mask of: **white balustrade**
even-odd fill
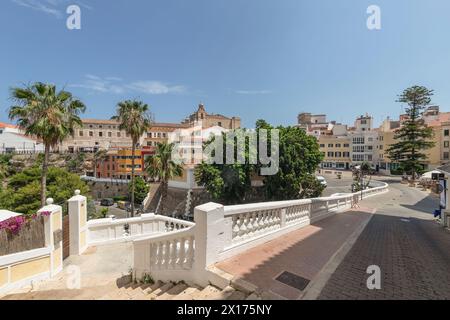
[[[388,185],[380,182],[377,187],[357,193],[339,195],[321,198],[228,206],[212,203],[208,203],[195,208],[195,223],[159,216],[149,219],[147,228],[155,233],[149,236],[139,238],[133,241],[135,275],[139,277],[149,273],[155,280],[172,281],[177,281],[181,280],[195,282],[200,285],[206,285],[214,278],[208,270],[211,265],[294,230],[301,228],[336,213],[348,210],[358,203],[362,194],[363,198],[383,193],[388,191]]]

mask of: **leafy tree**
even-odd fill
[[[276,128],[280,131],[279,154],[279,171],[274,175],[265,177],[265,185],[267,197],[273,200],[289,200],[321,195],[324,187],[314,178],[314,174],[323,157],[318,144],[315,138],[306,134],[301,128],[293,127],[280,127]]]
[[[41,191],[40,176],[40,168],[34,167],[21,171],[23,172],[13,175],[9,180],[8,187],[0,193],[0,207],[25,214],[33,214],[42,207],[39,198]],[[74,195],[74,191],[78,189],[85,195],[89,194],[89,189],[86,183],[82,181],[78,175],[69,172],[62,168],[51,167],[48,172],[47,183],[48,192],[49,196],[53,198],[56,204],[62,204],[65,212],[68,210],[65,206],[66,201]]]
[[[395,132],[394,138],[397,142],[391,145],[387,150],[389,158],[393,161],[399,162],[401,169],[415,179],[417,173],[421,173],[423,170],[422,162],[428,157],[423,151],[431,148],[436,144],[430,140],[434,137],[432,128],[426,126],[421,116],[424,109],[431,103],[431,99],[434,91],[422,86],[413,86],[405,90],[399,97],[398,102],[407,104],[406,112],[408,117],[404,122],[401,128]]]
[[[372,173],[373,171],[369,162],[364,162],[359,166],[354,166],[352,170],[353,179],[354,181],[352,185],[352,191],[355,192],[359,192],[359,191],[367,189],[369,187],[372,177]]]
[[[132,144],[132,161],[131,184],[131,216],[134,217],[135,205],[135,155],[136,147],[141,137],[151,126],[151,118],[149,112],[149,106],[140,101],[134,101],[128,100],[119,103],[117,106],[117,114],[114,118],[120,122],[119,129],[124,131],[131,136]]]
[[[149,186],[148,186],[143,178],[138,176],[135,181],[135,203],[141,205],[144,200],[147,196],[149,191]],[[129,187],[131,190],[131,185]]]
[[[44,159],[42,164],[40,196],[42,207],[46,202],[46,189],[48,166],[48,161],[51,148],[55,146],[69,136],[74,134],[74,128],[81,125],[80,113],[85,111],[85,105],[80,101],[73,98],[72,94],[64,90],[57,92],[54,85],[39,82],[24,88],[13,88],[11,91],[11,97],[16,104],[11,107],[9,113],[10,120],[16,120],[19,127],[24,131],[26,135],[35,137],[43,141],[44,147]]]
[[[319,196],[324,188],[315,178],[313,174],[323,158],[318,145],[314,137],[307,136],[303,129],[291,127],[273,127],[264,120],[257,120],[256,129],[259,134],[261,129],[268,130],[268,150],[272,149],[271,130],[278,129],[280,134],[279,147],[279,170],[275,175],[263,176],[264,186],[267,198],[273,200],[285,200]],[[249,160],[253,154],[249,147],[249,141],[246,140],[245,149],[245,164],[208,164],[204,162],[195,169],[195,177],[198,184],[203,186],[214,199],[229,204],[246,202],[247,196],[252,189],[251,180],[262,166],[260,162],[251,165]],[[237,141],[228,141],[223,133],[224,146]],[[242,131],[236,135],[246,133]],[[213,142],[209,141],[206,146]]]
[[[155,154],[151,156],[146,159],[146,167],[145,169],[148,174],[150,178],[159,179],[161,186],[161,201],[160,212],[165,213],[164,205],[167,198],[168,188],[168,181],[173,178],[183,176],[183,166],[178,163],[172,159],[172,154],[174,147],[174,143],[158,143],[156,149]]]
[[[251,177],[257,173],[258,165],[249,163],[250,155],[249,141],[245,139],[245,148],[243,156],[245,160],[245,164],[241,164],[237,162],[237,141],[240,136],[245,134],[245,131],[236,131],[234,139],[229,140],[226,133],[222,133],[223,149],[223,159],[222,164],[215,163],[211,164],[204,162],[197,166],[194,172],[196,182],[200,185],[204,186],[213,199],[229,204],[244,203],[251,188]],[[227,164],[226,153],[227,145],[234,149],[234,157],[233,159],[235,163]],[[216,143],[216,137],[213,137],[205,143],[205,148],[211,144]],[[212,156],[216,156],[214,151]]]

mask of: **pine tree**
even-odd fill
[[[433,147],[436,143],[431,140],[434,134],[431,127],[427,127],[422,118],[423,110],[431,103],[431,99],[434,91],[422,86],[413,86],[405,90],[399,97],[398,102],[407,104],[406,110],[407,118],[399,129],[395,133],[394,138],[396,142],[390,146],[387,150],[388,155],[391,160],[399,163],[402,171],[412,176],[413,180],[416,178],[416,174],[423,171],[423,163],[428,158],[424,151]]]

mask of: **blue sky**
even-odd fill
[[[6,121],[9,105],[9,88],[36,81],[52,82],[69,90],[86,103],[88,110],[84,117],[109,118],[114,112],[117,101],[137,97],[150,105],[157,121],[180,121],[194,110],[200,101],[206,104],[207,111],[241,117],[245,126],[250,127],[261,117],[274,124],[295,124],[298,112],[328,113],[330,119],[351,124],[357,115],[367,112],[373,115],[377,123],[387,116],[398,117],[402,106],[395,102],[397,94],[410,85],[420,84],[435,90],[434,103],[439,104],[444,111],[450,111],[450,1],[446,0],[338,0],[79,0],[2,0],[0,6],[0,121]],[[66,29],[66,6],[76,3],[82,9],[82,30]],[[375,4],[381,8],[382,30],[370,31],[366,28],[367,6]]]

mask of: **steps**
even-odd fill
[[[39,290],[8,295],[0,299],[9,300],[66,300],[70,299],[75,300],[235,300],[256,299],[260,299],[254,292],[250,295],[230,286],[223,289],[223,290],[211,285],[204,288],[189,285],[183,282],[176,283],[170,282],[166,283],[159,281],[153,284],[143,284],[129,283],[123,286],[119,287],[113,282],[108,284],[95,287],[89,287],[76,290],[63,289],[55,290]]]

